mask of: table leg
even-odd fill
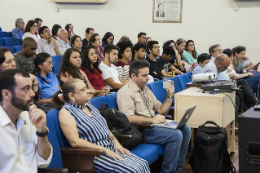
[[[194,128],[191,128],[191,147],[195,148],[194,147]]]
[[[232,128],[231,143],[231,147],[230,154],[232,157],[235,153],[235,119],[232,124]]]

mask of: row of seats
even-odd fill
[[[61,152],[60,153],[60,147],[72,148],[71,147],[62,132],[59,123],[58,117],[59,111],[54,109],[47,113],[46,118],[47,116],[47,125],[49,129],[52,133],[49,133],[48,137],[50,142],[52,145],[54,153],[53,154],[53,158],[49,166],[50,167],[55,167],[62,168],[63,166]],[[190,72],[180,75],[176,76],[172,78],[165,79],[161,81],[157,81],[152,83],[146,84],[152,91],[155,95],[157,99],[163,103],[166,96],[166,92],[163,88],[163,81],[170,80],[174,81],[175,93],[187,88],[186,87],[186,83],[191,81],[190,77],[192,73]],[[159,155],[164,155],[164,146],[157,144],[139,144],[135,149],[131,150],[131,152],[144,159],[149,163],[149,165],[156,161],[159,157]],[[117,93],[113,93],[106,96],[95,97],[91,99],[91,103],[98,108],[100,107],[102,103],[106,103],[109,108],[113,108],[118,109],[116,101]]]
[[[14,53],[21,51],[22,47],[23,46],[12,46],[14,47],[8,46],[0,46],[0,48],[4,47],[8,48],[11,52],[12,54],[16,54]]]
[[[13,37],[12,34],[12,32],[0,31],[0,38],[5,37]]]
[[[10,47],[17,46],[22,46],[22,39],[20,38],[6,37],[2,37],[4,38],[0,38],[0,46],[12,46]]]
[[[2,29],[0,26],[0,31],[1,33]]]

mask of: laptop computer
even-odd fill
[[[181,127],[187,123],[190,117],[195,109],[197,105],[195,105],[187,109],[181,120],[182,121],[177,122],[179,121],[170,120],[166,119],[166,122],[157,124],[153,124],[154,126],[158,126],[168,128],[177,129]]]

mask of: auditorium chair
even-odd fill
[[[0,26],[0,32],[2,32],[2,28]]]
[[[10,35],[9,33],[4,31],[0,31],[0,38],[7,37],[13,37],[11,36]]]
[[[192,81],[191,80],[191,79],[189,75],[190,75],[190,73],[188,74],[184,74],[178,75],[175,77],[179,78],[181,84],[182,90],[187,89],[186,84]]]
[[[0,46],[0,48],[3,48],[4,47],[9,49],[12,54],[14,54],[15,53],[13,47],[9,46]]]
[[[22,47],[23,46],[13,46],[14,51],[15,53],[21,51]]]
[[[0,37],[0,47],[4,47],[4,44],[2,39]]]
[[[4,37],[3,39],[2,37],[5,46],[13,46],[11,47],[16,46],[21,46],[20,39],[11,37]]]
[[[54,63],[53,68],[53,72],[56,74],[60,73],[59,72],[59,71],[61,64],[62,59],[62,55],[58,55],[56,56],[52,56],[52,60]]]
[[[62,132],[59,123],[58,117],[59,111],[55,109],[49,111],[46,116],[47,120],[47,126],[49,129],[48,139],[51,144],[53,148],[53,155],[52,160],[48,168],[64,168],[62,167],[68,168],[69,173],[70,172],[94,172],[94,156],[99,155],[101,155],[101,152],[99,151],[88,149],[73,149],[68,142]]]

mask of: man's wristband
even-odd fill
[[[173,99],[172,98],[174,97],[174,93],[173,95],[169,95],[169,97],[167,94],[167,98]]]
[[[49,130],[48,127],[47,127],[45,132],[37,132],[36,130],[36,135],[39,137],[44,137],[48,135],[49,134]]]

